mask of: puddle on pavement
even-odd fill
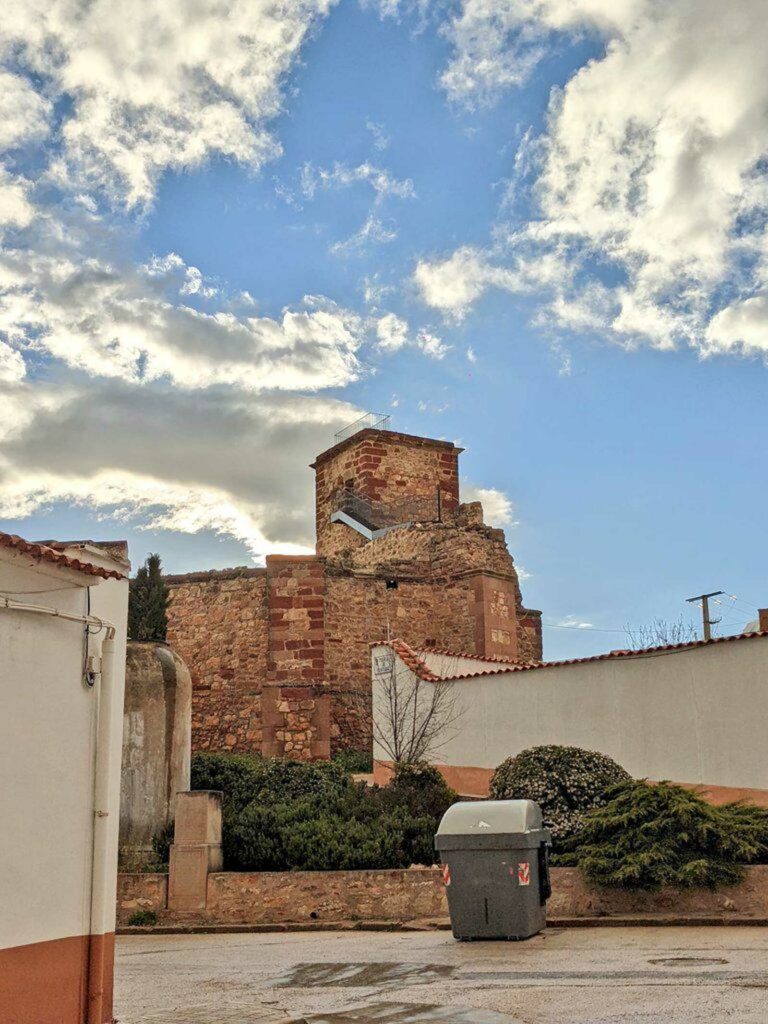
[[[384,985],[405,983],[426,984],[452,977],[456,969],[450,965],[436,964],[406,964],[394,962],[373,962],[369,963],[300,963],[273,981],[274,987],[379,987]]]
[[[729,963],[728,959],[720,958],[696,957],[682,957],[672,957],[651,959],[647,962],[653,964],[673,967],[694,965],[699,966],[714,966],[725,965]]]
[[[434,1004],[410,1004],[381,1002],[365,1006],[338,1011],[311,1015],[301,1018],[297,1024],[304,1021],[308,1024],[519,1024],[519,1019],[490,1010],[461,1007],[447,1007]]]

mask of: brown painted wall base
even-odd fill
[[[101,1012],[92,1020],[101,1024],[112,1024],[113,998],[114,933],[106,936],[76,936],[0,950],[0,1021],[4,1024],[84,1024],[88,1019],[88,970],[90,958],[103,959],[103,976],[101,983]]]
[[[213,925],[261,925],[372,920],[397,921],[443,917],[448,913],[440,869],[419,867],[405,870],[304,872],[218,873],[208,875],[207,908],[198,914],[178,916],[161,909],[160,902],[166,875],[120,875],[118,886],[118,921],[123,926],[137,908],[155,909],[160,924]],[[721,917],[730,915],[740,920],[768,918],[768,866],[747,867],[743,884],[719,890],[669,891],[642,893],[594,889],[586,883],[578,868],[552,868],[553,895],[547,907],[550,918],[587,919],[634,916]]]
[[[493,769],[471,766],[463,766],[435,764],[448,784],[461,795],[483,798],[488,796]],[[768,807],[768,790],[732,787],[683,782],[679,784],[698,793],[710,803],[715,805],[744,800],[763,807]],[[393,775],[394,767],[393,762],[375,760],[373,778],[375,784],[386,786]]]

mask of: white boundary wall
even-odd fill
[[[611,755],[635,777],[717,787],[768,791],[768,636],[750,636],[674,652],[662,652],[462,678],[452,683],[420,683],[421,687],[453,685],[462,715],[433,761],[450,766],[494,769],[507,757],[538,743],[573,745]],[[446,668],[445,657],[418,652],[428,666],[438,673]],[[385,761],[386,755],[379,744],[374,745],[374,758]],[[388,648],[374,647],[373,658],[381,657]],[[398,671],[413,674],[398,658]],[[475,671],[490,666],[474,660]],[[374,712],[381,706],[374,691]]]

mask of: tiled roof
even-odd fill
[[[632,650],[617,650],[598,655],[567,660],[518,663],[503,660],[496,657],[485,657],[469,653],[441,650],[437,651],[428,650],[417,652],[401,640],[381,641],[371,646],[391,646],[409,668],[423,680],[432,682],[471,678],[508,672],[529,671],[546,668],[571,666],[616,659],[660,656],[724,643],[768,637],[768,632],[757,631],[697,641]],[[472,671],[441,675],[434,672],[424,660],[424,655],[435,653],[482,661],[497,661],[498,665],[476,672]],[[402,654],[404,649],[407,653],[407,658]]]
[[[447,675],[441,675],[430,669],[424,659],[423,654],[433,653],[431,649],[423,652],[417,652],[406,643],[398,638],[391,641],[381,641],[370,646],[390,646],[411,671],[424,681],[434,682],[462,678],[467,678],[479,675],[497,674],[509,670],[514,665],[506,661],[494,667],[476,672],[470,671]],[[476,655],[455,655],[481,660]]]
[[[67,555],[45,544],[33,543],[25,540],[19,536],[0,532],[0,547],[9,548],[31,556],[41,561],[46,561],[65,568],[106,579],[125,579],[125,574],[98,566]]]

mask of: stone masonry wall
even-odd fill
[[[343,525],[331,523],[329,515],[339,507],[339,494],[346,490],[388,510],[388,522],[438,519],[438,490],[439,488],[441,514],[448,517],[459,504],[458,449],[450,443],[391,432],[364,430],[323,453],[314,464],[316,475],[316,523],[317,551],[319,555],[333,555],[343,550],[362,547],[366,539]]]
[[[268,631],[267,606],[267,578],[265,570],[245,568],[166,577],[172,597],[168,612],[168,642],[180,655],[190,669],[193,683],[192,710],[192,750],[224,750],[237,751],[260,750],[262,741],[261,692],[267,673]]]
[[[171,593],[168,639],[187,663],[193,676],[193,749],[260,753],[301,758],[328,756],[331,749],[370,747],[370,643],[398,635],[416,648],[432,647],[525,660],[541,659],[541,614],[524,608],[514,563],[507,549],[503,531],[484,525],[480,503],[459,504],[458,449],[450,443],[385,431],[364,430],[320,455],[317,460],[317,556],[268,556],[265,569],[234,569],[167,577]],[[329,523],[339,489],[347,488],[408,522],[371,541],[345,524]],[[441,495],[440,521],[436,520],[438,487]]]
[[[339,575],[329,575],[327,579],[326,608],[326,679],[332,693],[331,737],[333,749],[348,747],[367,749],[371,743],[370,702],[371,642],[393,636],[409,637],[408,642],[419,647],[443,646],[475,654],[475,626],[472,612],[473,592],[467,581],[443,581],[438,585],[428,581],[399,579],[397,589],[387,590],[386,577]]]
[[[400,921],[447,918],[445,889],[439,867],[421,867],[404,870],[303,872],[220,873],[208,875],[207,906],[194,921],[186,915],[184,924],[247,925],[352,921]],[[552,896],[546,908],[550,921],[631,916],[656,917],[663,923],[673,918],[703,917],[727,923],[731,920],[755,921],[768,919],[768,866],[747,867],[743,883],[718,890],[639,892],[592,889],[577,868],[551,868]],[[124,927],[131,914],[140,909],[155,910],[162,924],[172,924],[175,916],[164,909],[166,875],[143,874],[118,876],[118,924]]]

